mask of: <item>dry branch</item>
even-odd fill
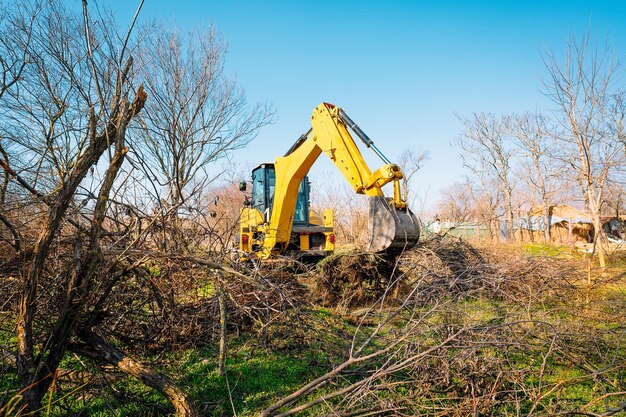
[[[85,343],[85,346],[79,346],[75,345],[71,346],[71,350],[81,355],[95,360],[101,363],[113,365],[129,375],[135,377],[143,383],[159,391],[165,395],[175,408],[177,416],[184,417],[193,417],[198,415],[188,395],[170,379],[156,372],[108,344],[104,339],[91,331],[82,331],[79,335],[80,339]]]

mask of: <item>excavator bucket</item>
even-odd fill
[[[368,250],[375,253],[384,252],[399,252],[403,250],[411,248],[417,244],[420,234],[420,223],[416,216],[407,208],[403,210],[398,210],[384,196],[374,196],[369,198],[369,218],[368,225],[371,238],[370,244]]]

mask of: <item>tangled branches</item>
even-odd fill
[[[386,280],[389,284],[375,303],[361,313],[351,346],[340,364],[264,410],[261,416],[288,416],[314,407],[316,415],[388,415],[411,416],[552,415],[571,412],[608,415],[615,414],[624,398],[624,352],[621,342],[626,326],[623,316],[618,319],[607,314],[604,323],[612,323],[609,327],[595,325],[599,312],[593,305],[601,305],[601,299],[590,300],[586,293],[583,262],[575,259],[553,259],[532,257],[510,248],[477,248],[455,239],[432,240],[403,256]],[[362,265],[353,266],[352,275],[362,271]]]

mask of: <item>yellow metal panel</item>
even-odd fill
[[[309,250],[310,248],[310,238],[308,234],[302,234],[298,237],[300,237],[300,250]]]
[[[312,210],[309,210],[309,222],[311,225],[322,226],[324,225],[324,221],[322,217],[316,212]]]
[[[241,251],[250,252],[252,251],[253,235],[263,224],[263,217],[260,211],[254,208],[245,207],[240,210],[240,231],[239,248]],[[244,235],[247,235],[247,243],[244,243]]]
[[[334,228],[334,209],[326,209],[324,212],[324,226],[327,227],[332,228],[333,231],[324,233],[325,237],[325,241],[324,250],[329,251],[335,251],[335,243],[331,241],[331,235],[333,240],[335,239]]]
[[[330,227],[334,229],[334,210],[332,209],[326,209],[324,212],[324,226],[326,227]]]
[[[283,249],[289,241],[293,224],[293,214],[296,206],[298,189],[302,180],[322,151],[313,140],[307,140],[301,146],[288,156],[276,158],[275,169],[276,181],[270,223],[271,227],[265,238],[264,246],[266,250],[265,256],[269,256],[271,251]]]
[[[338,115],[339,111],[339,107],[330,107],[325,104],[320,104],[314,111],[311,121],[313,130],[314,140],[317,141],[318,145],[329,157],[339,169],[342,174],[357,193],[375,196],[383,196],[383,192],[378,188],[365,189],[372,175],[371,171],[364,160],[354,140],[349,133],[346,127],[340,120]]]

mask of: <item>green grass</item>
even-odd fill
[[[158,357],[158,364],[152,364],[156,369],[174,378],[179,385],[189,393],[201,416],[228,416],[236,414],[243,417],[254,415],[280,398],[294,391],[307,382],[328,371],[339,358],[328,356],[323,350],[323,344],[332,342],[331,337],[342,338],[355,328],[327,308],[319,308],[309,312],[324,325],[336,325],[342,332],[330,331],[309,347],[297,350],[281,349],[260,346],[252,333],[231,339],[226,378],[217,374],[217,356],[215,350],[209,348],[174,352]],[[538,395],[548,394],[543,404],[566,400],[569,406],[582,406],[601,395],[598,386],[587,373],[554,352],[548,359],[546,371],[539,390],[539,373],[546,346],[539,343],[531,348],[521,346],[505,353],[512,368],[524,373],[523,381],[527,388],[535,389]],[[82,399],[80,393],[69,399],[61,398],[73,388],[67,387],[53,399],[50,416],[61,416],[67,414],[67,408],[93,416],[127,416],[132,417],[165,415],[172,409],[166,398],[132,378],[121,377],[113,382],[112,386],[103,392],[104,396],[90,394]],[[456,322],[460,324],[490,323],[501,318],[507,307],[500,302],[486,299],[459,302],[452,315],[434,315],[431,322]],[[416,388],[409,382],[396,384],[393,389],[379,394],[392,401],[411,395]],[[476,352],[477,357],[492,358],[504,355],[498,348],[486,347]],[[80,363],[69,357],[63,364],[64,369],[80,369]],[[457,400],[431,397],[422,401],[435,401],[450,405]],[[497,415],[507,415],[513,409],[498,405]],[[0,382],[2,388],[15,384],[2,375]],[[520,411],[530,412],[531,402],[525,400]],[[603,411],[603,403],[592,406],[587,411]],[[465,381],[457,380],[455,389],[462,389]],[[312,410],[302,415],[314,416],[320,410]],[[558,384],[562,385],[551,393],[547,391]],[[424,332],[422,343],[430,336]],[[149,364],[151,358],[143,358]]]
[[[270,405],[272,401],[288,394],[300,387],[303,383],[327,371],[328,358],[320,351],[311,351],[295,356],[268,349],[244,348],[228,359],[226,367],[226,376],[218,376],[215,352],[206,350],[194,350],[168,355],[163,365],[154,368],[170,376],[180,375],[175,381],[190,395],[202,416],[233,416],[233,408],[238,416],[252,416],[261,409]],[[127,416],[131,417],[160,416],[168,414],[172,407],[163,395],[132,378],[123,377],[118,379],[107,389],[110,393],[104,397],[90,396],[84,401],[80,400],[80,394],[69,401],[63,398],[63,393],[57,394],[57,398],[53,398],[50,416],[65,416],[68,408],[76,412],[87,412],[91,416]],[[47,405],[48,397],[43,400]]]
[[[572,257],[572,251],[571,247],[566,245],[561,245],[540,243],[524,244],[523,249],[525,253],[532,256],[553,257]]]
[[[17,371],[14,364],[7,362],[9,361],[0,360],[0,416],[3,416],[3,406],[9,402],[18,391],[18,384]],[[14,321],[9,322],[10,318],[0,315],[0,321],[4,321],[7,325],[0,329],[0,353],[4,354],[7,353],[12,354],[16,351],[17,343],[17,338],[14,332],[10,331],[14,325]]]
[[[233,406],[239,415],[251,415],[256,411],[271,404],[272,400],[286,395],[299,387],[303,382],[327,371],[320,366],[325,360],[320,353],[312,352],[296,357],[287,356],[278,352],[267,351],[257,352],[254,356],[244,353],[229,359],[226,366],[227,372],[226,377],[218,377],[214,360],[191,364],[190,371],[182,382],[185,385],[192,387],[195,397],[207,406],[214,405],[213,411],[208,414],[213,416],[230,415]],[[233,402],[231,407],[229,397]]]

